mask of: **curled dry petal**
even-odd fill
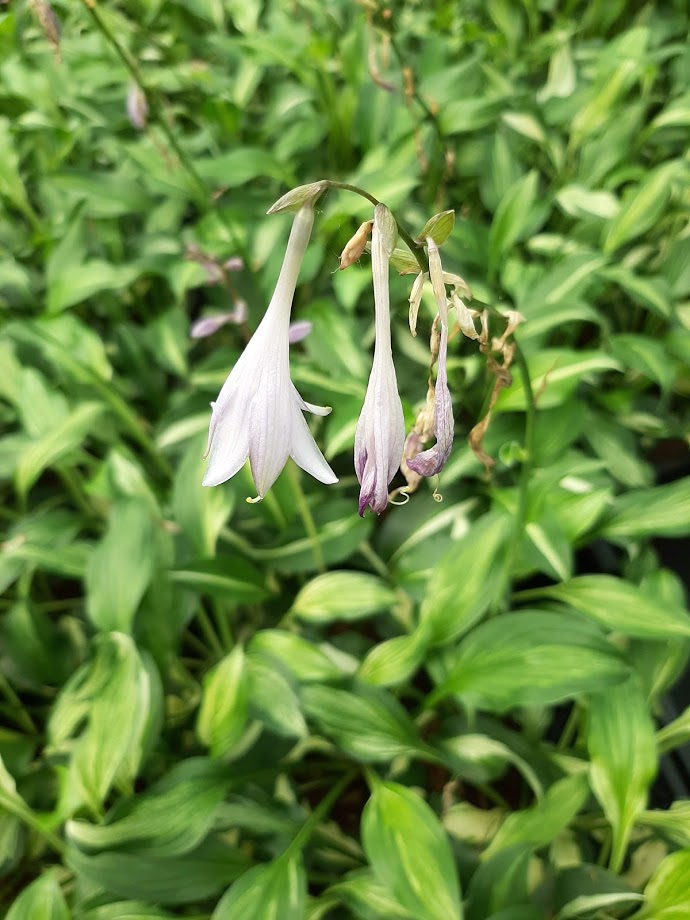
[[[290,456],[307,472],[324,483],[334,483],[337,479],[313,439],[303,414],[304,409],[325,415],[331,410],[310,405],[303,401],[291,381],[289,366],[289,327],[291,308],[298,275],[311,232],[314,217],[312,205],[308,202],[296,214],[276,289],[262,321],[228,377],[213,408],[209,432],[208,465],[203,482],[205,486],[218,485],[235,475],[249,458],[252,473],[259,497],[263,497],[272,485]]]
[[[362,223],[358,229],[348,242],[341,253],[339,270],[343,270],[358,261],[365,249],[371,230],[373,223],[372,219]]]
[[[376,331],[374,357],[363,408],[358,421],[355,437],[355,469],[360,486],[359,511],[361,516],[368,505],[374,513],[381,513],[388,503],[388,486],[400,465],[405,438],[404,419],[392,355],[390,321],[389,286],[389,263],[397,232],[392,216],[386,207],[378,204],[375,211],[371,245]]]

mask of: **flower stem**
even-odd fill
[[[301,851],[318,825],[323,821],[347,786],[352,782],[359,772],[356,768],[348,772],[335,784],[314,809],[280,858],[288,858],[296,853]]]
[[[295,462],[288,462],[288,473],[295,497],[298,510],[311,544],[316,567],[320,573],[324,573],[326,568],[317,528],[308,503],[301,485],[300,476]]]
[[[31,717],[2,671],[0,671],[0,689],[11,705],[13,709],[13,715],[17,724],[30,734],[34,735],[38,735],[38,729]]]

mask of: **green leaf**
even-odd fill
[[[631,833],[636,819],[645,807],[648,790],[657,771],[657,755],[653,723],[645,699],[634,682],[630,680],[591,697],[587,741],[590,758],[590,781],[594,792],[612,828],[613,834],[611,868],[618,873],[622,867]]]
[[[424,622],[410,635],[400,636],[378,643],[369,651],[357,673],[358,679],[369,684],[381,686],[396,686],[408,680],[420,666],[424,660],[429,643],[429,630]]]
[[[278,163],[272,154],[263,148],[242,146],[209,159],[197,159],[195,165],[200,176],[207,181],[218,184],[225,188],[236,188],[255,178],[262,176],[270,176],[276,179],[281,179],[288,184],[294,184],[292,174]]]
[[[222,897],[212,915],[211,920],[234,920],[238,918],[245,920],[267,920],[271,918],[278,920],[304,920],[306,903],[307,885],[306,877],[300,853],[293,856],[283,856],[266,865],[255,866],[242,875]]]
[[[268,663],[254,657],[249,657],[247,661],[247,671],[248,691],[252,713],[272,731],[281,736],[297,738],[304,737],[309,733],[301,710],[299,698],[286,678],[277,670]]]
[[[6,915],[6,920],[51,920],[70,920],[70,913],[56,877],[56,871],[50,871],[43,874],[25,888],[23,892],[16,898]]]
[[[416,728],[403,708],[390,694],[381,689],[360,685],[355,687],[355,692],[318,685],[310,685],[303,688],[302,693],[303,706],[308,717],[314,721],[320,730],[344,751],[362,762],[384,762],[402,754],[411,755],[424,750]]]
[[[590,793],[586,774],[573,774],[557,781],[548,789],[543,799],[530,808],[510,813],[501,825],[489,846],[482,855],[482,859],[489,859],[499,851],[517,844],[526,844],[534,848],[546,846],[565,828],[580,811]]]
[[[655,870],[644,891],[646,901],[639,920],[684,920],[690,909],[690,850],[686,849],[668,855]]]
[[[504,196],[497,207],[492,223],[489,235],[489,265],[494,267],[498,265],[501,258],[521,237],[529,226],[532,209],[537,197],[539,175],[536,170],[532,170],[516,182]]]
[[[632,195],[627,198],[618,214],[612,221],[602,238],[603,252],[608,255],[653,227],[664,212],[670,196],[672,183],[682,167],[682,161],[669,161],[658,167],[647,176]]]
[[[462,920],[462,911],[458,875],[449,840],[438,818],[429,806],[408,787],[395,783],[374,779],[371,796],[362,813],[362,841],[368,859],[377,877],[403,907],[420,920]]]
[[[137,899],[164,904],[182,904],[199,901],[213,896],[230,883],[246,868],[247,858],[241,851],[214,840],[207,840],[194,850],[179,857],[165,858],[148,854],[113,851],[89,855],[74,847],[68,849],[66,863],[75,873],[79,881],[104,889],[120,897]]]
[[[442,245],[451,233],[455,222],[455,210],[447,210],[436,214],[428,220],[416,238],[417,242],[424,243],[428,237],[431,237],[438,246]]]
[[[630,491],[616,499],[614,507],[603,523],[600,535],[612,539],[634,539],[650,536],[680,537],[690,535],[690,475],[670,484],[648,489]]]
[[[323,574],[309,581],[298,593],[291,609],[291,614],[308,623],[325,624],[335,621],[352,621],[368,617],[376,613],[391,609],[398,601],[397,594],[378,577],[360,572],[339,571]]]
[[[80,446],[92,432],[96,421],[105,409],[101,403],[83,402],[65,418],[61,420],[39,439],[30,443],[19,457],[15,475],[17,489],[20,494],[26,495],[43,471]]]
[[[93,624],[103,632],[117,631],[127,633],[131,632],[135,615],[142,598],[152,579],[155,565],[156,541],[156,523],[152,518],[148,507],[137,498],[119,500],[111,510],[107,532],[91,556],[86,573],[87,613]]]
[[[49,739],[53,747],[70,750],[69,777],[73,800],[70,805],[73,812],[83,801],[97,812],[114,783],[130,789],[142,760],[159,730],[161,715],[161,690],[158,672],[147,654],[139,652],[130,637],[120,633],[110,633],[99,638],[95,657],[75,674],[62,690],[53,709],[48,727]]]
[[[658,383],[662,390],[667,393],[671,390],[676,374],[676,370],[666,348],[659,342],[646,336],[631,334],[619,334],[610,337],[609,342],[612,354],[620,363]]]
[[[451,545],[433,570],[421,609],[420,620],[430,629],[433,643],[440,645],[453,641],[466,632],[482,617],[504,587],[501,560],[511,531],[511,523],[507,515],[495,513],[485,515],[473,523],[467,533]]]
[[[249,646],[252,653],[256,653],[285,667],[300,683],[325,682],[342,678],[347,671],[352,671],[357,665],[353,661],[353,667],[346,670],[339,661],[346,657],[332,647],[325,645],[317,645],[291,632],[270,629],[258,631],[253,637]]]
[[[594,625],[576,616],[538,610],[528,610],[502,615],[479,625],[462,641],[452,655],[452,665],[446,677],[426,700],[429,707],[450,695],[457,695],[464,705],[504,712],[519,705],[540,705],[554,703],[587,691],[599,690],[623,681],[630,672],[615,649]]]
[[[191,562],[179,568],[170,570],[168,574],[172,582],[179,587],[220,598],[225,602],[237,605],[259,603],[267,598],[269,593],[265,585],[265,579],[261,572],[245,560],[237,556],[217,555],[213,558]]]
[[[231,753],[242,737],[248,724],[249,716],[249,688],[247,678],[246,659],[242,646],[238,645],[205,675],[203,687],[203,695],[197,725],[197,733],[201,742],[209,747],[212,755],[218,757]]]
[[[600,190],[591,190],[581,185],[575,183],[562,187],[556,196],[556,200],[565,213],[573,217],[580,218],[594,217],[608,219],[615,217],[619,210],[620,205],[616,197],[611,192]]]
[[[141,275],[141,268],[135,264],[127,265],[119,264],[115,265],[99,259],[95,259],[76,265],[62,266],[62,272],[49,284],[46,308],[49,314],[56,314],[97,294],[107,291],[120,290],[132,284]]]
[[[349,909],[354,916],[360,917],[364,920],[416,920],[415,915],[404,908],[398,902],[378,880],[370,869],[356,870],[348,875],[344,881],[338,883],[327,890]]]
[[[139,853],[164,858],[181,856],[196,848],[212,829],[218,806],[223,799],[232,780],[225,767],[204,758],[193,758],[176,763],[166,776],[149,791],[119,804],[105,825],[95,825],[82,820],[68,822],[66,830],[68,840],[86,854],[121,848],[131,853]]]
[[[599,274],[615,283],[636,302],[665,318],[671,317],[673,298],[671,287],[664,277],[647,277],[639,275],[623,265],[614,265],[601,268]]]
[[[667,603],[659,604],[657,600],[648,596],[638,587],[624,580],[609,575],[590,575],[575,578],[568,582],[539,589],[539,593],[567,604],[577,611],[590,617],[606,628],[641,638],[663,639],[675,636],[690,636],[690,616],[683,608]]]

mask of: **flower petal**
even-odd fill
[[[294,404],[293,412],[291,457],[303,470],[321,482],[327,484],[335,484],[338,480],[313,438],[306,421],[299,406]]]
[[[438,361],[437,377],[435,386],[434,425],[434,432],[436,439],[436,444],[431,448],[407,460],[408,467],[418,474],[427,477],[435,475],[441,471],[448,459],[452,448],[454,433],[454,422],[451,397],[447,381],[447,371],[446,367],[448,338],[448,325],[442,322]]]
[[[306,402],[301,396],[293,383],[292,387],[294,395],[300,407],[304,411],[308,411],[313,414],[320,416],[326,416],[330,414],[332,410],[332,407],[326,406],[327,407],[322,407]]]

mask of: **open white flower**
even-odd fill
[[[212,411],[207,454],[209,461],[202,485],[215,487],[238,473],[248,457],[259,498],[264,497],[291,456],[302,469],[323,483],[336,483],[337,478],[319,450],[308,428],[303,411],[325,416],[332,410],[305,403],[291,381],[289,365],[289,327],[292,303],[301,264],[309,241],[314,219],[312,198],[296,214],[276,288],[268,308],[259,326],[225,382]]]
[[[375,314],[375,345],[373,362],[364,403],[357,425],[355,437],[355,470],[360,483],[359,512],[362,516],[367,505],[377,514],[385,509],[388,499],[388,486],[400,465],[405,437],[404,418],[392,356],[389,295],[389,260],[395,244],[397,229],[393,217],[383,204],[376,207],[372,233],[371,248]]]

